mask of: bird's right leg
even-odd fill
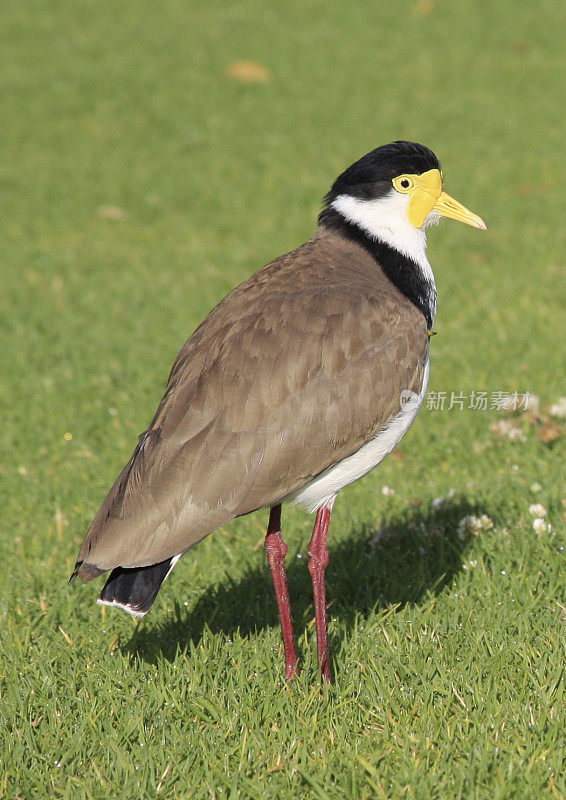
[[[285,568],[285,557],[288,549],[281,535],[281,504],[271,507],[267,533],[265,540],[265,549],[272,576],[277,601],[285,654],[285,678],[290,679],[299,674],[298,660],[295,648],[292,619]]]

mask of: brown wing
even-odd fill
[[[402,389],[420,390],[428,341],[426,323],[423,316],[389,281],[363,248],[321,228],[315,237],[296,251],[271,263],[227,296],[211,313],[181,350],[172,370],[166,393],[148,430],[141,437],[132,458],[115,483],[92,524],[79,554],[84,579],[94,576],[87,564],[106,570],[117,566],[136,567],[160,562],[185,550],[234,517],[274,503],[356,450],[400,411],[399,399]]]

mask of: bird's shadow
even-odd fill
[[[394,605],[417,604],[426,596],[439,594],[461,568],[468,537],[458,531],[458,523],[465,516],[478,511],[470,502],[455,499],[446,502],[437,510],[413,508],[390,518],[386,526],[378,530],[367,525],[353,529],[347,537],[329,548],[330,562],[326,573],[329,616],[341,618],[347,630],[359,615],[366,616],[376,609]],[[173,661],[179,652],[186,652],[190,643],[197,645],[205,630],[231,637],[237,632],[243,637],[255,634],[261,629],[279,625],[271,575],[264,559],[260,567],[250,568],[236,581],[227,574],[223,581],[207,588],[191,610],[175,601],[174,612],[160,625],[141,625],[121,650],[155,665],[162,659]],[[290,550],[287,560],[287,572],[296,636],[300,635],[313,616],[312,589],[306,559],[300,551],[293,558]]]

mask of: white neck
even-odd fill
[[[363,200],[347,195],[339,195],[330,204],[345,218],[359,227],[373,239],[378,239],[409,258],[417,265],[430,289],[430,294],[434,299],[433,315],[435,311],[436,286],[433,273],[426,254],[427,242],[425,228],[438,221],[438,215],[431,213],[421,229],[412,225],[408,217],[409,196],[393,190],[384,196],[373,200]]]

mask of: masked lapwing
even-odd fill
[[[97,601],[142,617],[150,608],[162,584],[184,553],[213,531],[237,517],[264,508],[270,509],[265,548],[275,589],[283,637],[287,679],[298,671],[284,561],[287,549],[281,534],[281,505],[288,502],[317,513],[307,558],[313,586],[319,667],[325,679],[330,680],[325,582],[328,526],[333,505],[340,490],[368,473],[391,452],[411,425],[424,399],[429,375],[429,340],[436,309],[436,286],[426,251],[426,229],[446,216],[485,230],[484,221],[445,193],[439,160],[426,146],[400,141],[379,147],[358,160],[337,178],[325,199],[315,235],[301,247],[273,261],[236,288],[215,307],[182,348],[172,368],[166,391],[153,419],[96,515],[80,550],[73,575],[87,581],[112,570]]]

